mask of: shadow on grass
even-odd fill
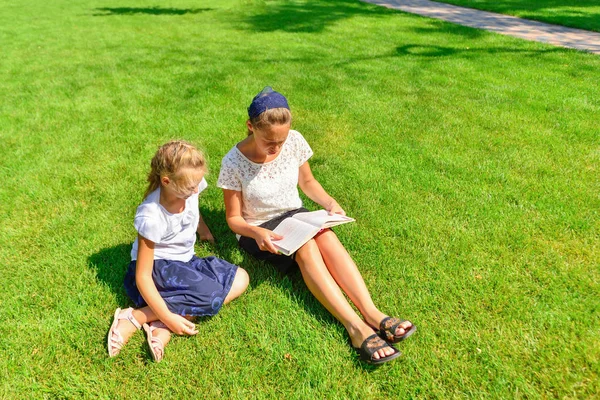
[[[325,1],[297,2],[297,1],[281,2],[254,7],[258,12],[243,18],[241,22],[250,30],[257,32],[271,32],[276,31],[313,33],[323,31],[326,27],[339,21],[357,16],[367,16],[388,15],[396,11],[352,0],[336,0],[335,2]]]
[[[214,245],[208,243],[200,244],[206,249],[213,250],[214,255],[226,260],[239,259],[240,253],[243,259],[238,265],[246,270],[250,277],[252,288],[256,289],[264,283],[280,289],[291,300],[306,310],[322,323],[346,335],[345,329],[314,297],[307,288],[298,269],[284,275],[268,264],[254,259],[239,248],[235,237],[225,222],[225,214],[223,210],[212,210],[204,209],[201,205],[201,214],[210,228],[217,241]],[[103,249],[87,258],[89,267],[95,270],[99,280],[107,285],[116,295],[116,300],[120,307],[133,306],[132,302],[127,296],[123,286],[123,281],[127,267],[130,261],[131,243],[126,243]],[[368,371],[376,369],[376,367],[362,363],[357,356],[352,359],[356,366]],[[204,317],[199,320],[209,319],[211,317]]]
[[[123,284],[124,279],[127,268],[131,259],[130,255],[132,247],[132,242],[125,244],[120,244],[112,247],[106,248],[88,257],[88,266],[96,271],[97,278],[111,289],[116,294],[116,302],[119,308],[135,307],[134,303],[129,298],[126,293]],[[149,348],[144,345],[143,350],[146,354],[145,363],[152,364],[152,357]],[[208,320],[213,317],[209,316],[197,317],[197,323]],[[112,320],[112,314],[104,316],[109,327]]]
[[[226,224],[225,214],[223,210],[204,210],[201,205],[201,213],[217,240],[215,245],[205,244],[213,249],[216,256],[228,260],[243,258],[238,264],[247,271],[250,277],[252,287],[256,288],[265,283],[281,289],[292,300],[303,307],[321,321],[325,323],[338,325],[337,321],[314,297],[307,288],[298,269],[294,269],[286,274],[280,273],[276,268],[269,264],[255,259],[240,248],[237,239]]]
[[[265,262],[257,260],[239,248],[237,240],[225,222],[225,214],[223,210],[201,210],[202,215],[218,241],[214,246],[217,256],[227,260],[238,259],[241,254],[242,260],[239,265],[249,273],[252,288],[256,289],[263,283],[278,288],[292,301],[307,311],[317,320],[331,329],[335,329],[343,336],[347,336],[346,330],[319,302],[308,289],[298,268],[294,269],[286,274],[282,274],[271,265]],[[367,371],[375,371],[378,367],[361,362],[357,354],[353,359],[355,366]],[[348,351],[353,352],[348,341]]]
[[[396,56],[403,56],[432,57],[443,57],[461,55],[490,54],[505,54],[510,53],[519,54],[527,56],[536,56],[543,54],[555,53],[568,51],[569,50],[561,47],[555,47],[544,49],[523,49],[508,47],[448,47],[432,45],[412,44],[407,44],[396,48]]]
[[[430,35],[447,34],[453,35],[459,37],[463,37],[467,39],[477,39],[489,33],[483,30],[469,27],[466,27],[437,20],[432,20],[427,22],[429,22],[429,26],[425,27],[426,26],[416,27],[417,26],[410,27],[410,30],[420,35],[427,37]]]
[[[147,15],[173,15],[196,14],[213,10],[212,8],[204,8],[182,9],[173,8],[151,7],[144,8],[126,7],[115,7],[117,8],[101,7],[94,10],[101,12],[92,15],[97,16],[126,15],[146,14]]]
[[[120,306],[131,305],[133,304],[127,296],[123,285],[123,281],[127,267],[130,261],[130,255],[132,243],[120,244],[116,246],[104,249],[88,257],[88,265],[96,271],[98,279],[109,287],[117,295],[117,302]]]
[[[324,57],[291,57],[265,58],[255,59],[249,58],[244,61],[247,63],[254,63],[259,66],[269,62],[290,63],[309,63],[313,65],[318,65],[322,67],[341,67],[357,63],[406,57],[431,61],[440,60],[447,57],[458,57],[466,59],[470,59],[483,56],[502,54],[515,54],[524,57],[538,57],[542,55],[557,54],[576,50],[559,47],[537,48],[491,47],[458,47],[442,46],[426,44],[404,44],[381,54],[349,57],[330,58]],[[582,66],[581,68],[585,69],[588,67]]]

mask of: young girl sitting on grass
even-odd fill
[[[110,357],[116,356],[135,331],[144,328],[153,359],[158,362],[163,358],[165,346],[171,338],[171,332],[181,335],[193,335],[198,333],[190,319],[196,316],[215,315],[223,305],[241,295],[248,286],[249,279],[245,270],[215,257],[199,258],[194,255],[194,246],[197,232],[201,240],[214,240],[209,229],[200,216],[198,204],[199,192],[208,187],[204,177],[207,169],[204,157],[195,147],[185,141],[171,141],[160,147],[151,162],[151,170],[148,176],[149,185],[142,203],[137,209],[134,225],[138,233],[131,252],[131,262],[126,273],[124,284],[127,294],[138,308],[116,309],[108,335],[108,352]]]
[[[400,353],[392,344],[401,341],[415,332],[416,328],[411,322],[389,317],[377,309],[372,300],[361,275],[352,259],[333,231],[324,229],[291,256],[279,255],[272,242],[283,238],[271,231],[284,219],[300,212],[306,212],[298,193],[297,186],[311,199],[331,213],[346,214],[336,201],[327,193],[313,176],[307,160],[313,155],[312,150],[299,132],[290,129],[291,115],[286,98],[268,87],[254,98],[248,110],[248,136],[231,149],[223,160],[217,186],[223,188],[228,226],[238,235],[240,246],[256,258],[269,261],[284,273],[297,265],[309,290],[344,326],[348,332],[353,346],[359,353],[362,360],[374,364],[380,364],[398,357]],[[345,292],[360,311],[363,317],[358,316],[346,299]]]

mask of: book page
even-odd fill
[[[316,234],[319,230],[319,228],[292,218],[287,218],[278,225],[278,226],[272,231],[284,237],[280,240],[273,240],[272,243],[284,254],[289,255],[298,249]]]
[[[329,213],[325,210],[320,210],[316,211],[296,214],[291,218],[293,218],[300,220],[318,227],[323,228],[338,225],[342,223],[355,221],[354,219],[349,217],[338,214],[329,215]]]

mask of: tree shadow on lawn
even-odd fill
[[[407,29],[422,36],[428,37],[431,35],[453,35],[457,37],[463,37],[467,39],[477,39],[489,33],[485,30],[473,28],[451,23],[445,21],[429,19],[427,22],[427,26],[413,26],[407,27]]]
[[[569,49],[560,47],[556,47],[545,49],[523,49],[508,47],[476,47],[448,47],[424,44],[406,44],[396,48],[395,51],[391,56],[406,56],[429,57],[433,58],[437,57],[462,56],[471,56],[483,54],[505,54],[512,53],[535,57],[544,54],[563,52],[569,51]]]
[[[252,59],[252,58],[246,60],[247,63],[254,63],[258,66],[271,62],[308,63],[312,65],[318,65],[324,67],[340,67],[366,61],[392,59],[402,57],[411,57],[434,61],[434,60],[449,57],[458,57],[466,59],[471,59],[482,56],[502,54],[517,54],[524,57],[538,57],[541,55],[560,53],[577,50],[560,47],[544,48],[546,49],[502,47],[480,47],[475,44],[474,46],[454,47],[415,43],[413,44],[405,44],[392,49],[382,54],[348,57],[331,58],[327,57],[323,58],[313,57],[289,57]]]
[[[212,8],[204,8],[182,9],[173,8],[151,7],[144,8],[126,7],[117,7],[115,8],[103,7],[101,8],[94,9],[102,13],[92,14],[95,16],[129,15],[143,14],[150,15],[173,15],[196,14],[213,10]]]
[[[269,4],[255,8],[262,11],[248,16],[242,17],[241,22],[250,30],[257,32],[271,32],[280,30],[287,32],[302,32],[311,33],[323,31],[328,25],[332,25],[338,21],[356,16],[368,16],[389,15],[397,11],[352,0],[338,0],[334,1],[288,2],[279,2],[275,4]]]
[[[536,57],[547,54],[560,53],[577,50],[530,41],[526,41],[521,44],[502,46],[489,46],[477,39],[494,34],[482,30],[439,21],[431,21],[429,27],[413,26],[402,28],[408,31],[414,32],[427,39],[419,43],[401,43],[396,47],[377,55],[362,55],[357,52],[349,57],[338,57],[327,55],[321,57],[299,56],[292,53],[284,54],[276,58],[264,58],[259,55],[244,55],[243,62],[248,63],[254,63],[260,66],[266,63],[303,63],[328,67],[350,65],[357,62],[409,56],[432,60],[437,58],[450,57],[472,58],[490,55],[503,54],[515,54],[525,57]],[[440,35],[452,35],[466,38],[460,45],[442,46],[437,44]],[[530,46],[536,44],[544,46]],[[368,53],[370,49],[364,49]]]

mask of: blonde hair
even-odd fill
[[[177,175],[181,170],[186,168],[195,169],[200,169],[205,173],[207,170],[206,159],[201,151],[188,142],[181,140],[173,140],[161,146],[157,151],[151,161],[151,170],[147,177],[148,185],[144,197],[145,198],[160,186],[162,177],[166,176],[176,183],[181,183],[183,177]]]
[[[258,117],[250,118],[249,120],[254,129],[262,130],[273,125],[282,125],[286,124],[291,123],[292,118],[290,110],[286,108],[279,108],[268,109],[257,116]],[[250,130],[248,130],[248,135],[254,133]]]

